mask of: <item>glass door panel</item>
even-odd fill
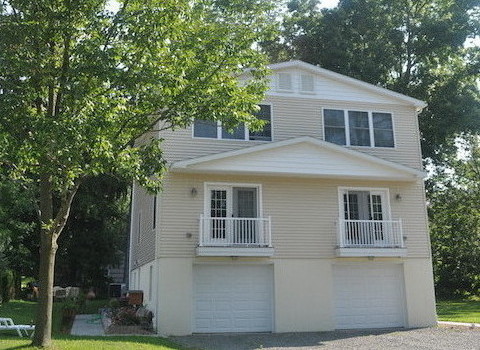
[[[233,222],[233,235],[234,243],[239,244],[259,244],[258,233],[258,221],[253,219],[258,217],[257,208],[257,188],[237,187],[233,187],[233,215],[235,218]]]

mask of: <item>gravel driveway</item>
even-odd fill
[[[171,337],[176,342],[191,349],[220,350],[287,349],[294,350],[317,349],[421,349],[444,349],[461,350],[480,349],[480,329],[458,328],[425,328],[423,329],[408,329],[384,330],[319,332],[307,333],[290,333],[270,334],[262,333],[214,335],[196,335],[180,337]]]

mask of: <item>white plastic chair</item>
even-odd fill
[[[11,318],[0,318],[0,330],[15,330],[19,336],[20,337],[27,336],[32,336],[35,329],[35,326],[31,325],[16,325]],[[27,333],[31,330],[31,334]]]

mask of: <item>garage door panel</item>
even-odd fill
[[[273,272],[271,266],[263,265],[206,265],[194,267],[194,302],[195,306],[194,323],[195,332],[209,333],[214,332],[245,332],[272,331]]]
[[[334,267],[334,292],[335,306],[336,328],[340,329],[357,328],[370,328],[403,327],[404,323],[405,304],[404,299],[402,266],[397,264],[381,265],[365,264],[367,265],[338,265]]]

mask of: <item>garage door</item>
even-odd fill
[[[363,265],[336,265],[333,270],[336,329],[371,328],[403,327],[405,323],[405,304],[402,266],[397,264],[386,265],[370,264]]]
[[[220,266],[206,265],[194,267],[194,332],[202,333],[225,332],[266,332],[272,330],[273,277],[273,268],[268,265],[252,265],[238,266],[230,265]]]

